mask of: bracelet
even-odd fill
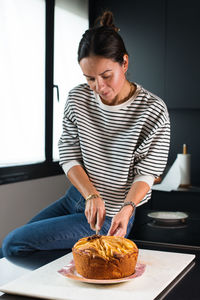
[[[100,195],[96,194],[89,194],[91,195],[87,196],[85,200],[87,201],[95,198],[100,198]]]
[[[131,205],[133,208],[133,212],[136,207],[135,203],[131,201],[127,201],[129,202],[124,202],[124,203],[121,207],[119,211],[121,211],[122,208],[128,205]]]

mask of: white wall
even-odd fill
[[[65,175],[54,176],[45,178],[4,185],[0,185],[0,246],[1,246],[3,238],[13,229],[24,224],[38,212],[42,209],[62,196],[70,185],[70,184]]]

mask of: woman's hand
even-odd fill
[[[85,214],[86,217],[88,222],[89,223],[92,230],[100,230],[104,222],[105,218],[105,214],[106,214],[105,210],[105,206],[103,200],[99,197],[100,198],[95,198],[86,201]]]
[[[90,195],[96,194],[99,195],[98,191],[96,189],[90,180],[88,176],[85,171],[81,165],[75,165],[69,170],[67,174],[70,181],[77,189],[82,195],[85,199]],[[105,206],[103,201],[100,196],[97,198],[93,198],[89,200],[86,201],[85,209],[85,213],[88,223],[89,223],[92,230],[100,230],[104,222],[105,218]]]
[[[133,207],[130,205],[126,205],[114,216],[112,221],[111,226],[108,232],[108,235],[113,235],[120,236],[124,237],[126,235],[128,223],[130,218],[133,213]],[[140,181],[138,181],[133,183],[130,189],[126,198],[125,202],[129,202],[134,200],[134,204],[137,206],[137,205],[144,197],[151,187],[146,182]]]
[[[113,217],[111,225],[107,235],[112,235],[124,237],[126,235],[128,223],[131,216],[133,212],[133,207],[130,205],[128,205],[124,207]]]

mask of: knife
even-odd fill
[[[97,228],[97,223],[95,226],[96,235],[99,235],[99,230]]]

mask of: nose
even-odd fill
[[[98,93],[102,92],[105,86],[104,80],[101,78],[97,79],[96,80],[96,92]]]

